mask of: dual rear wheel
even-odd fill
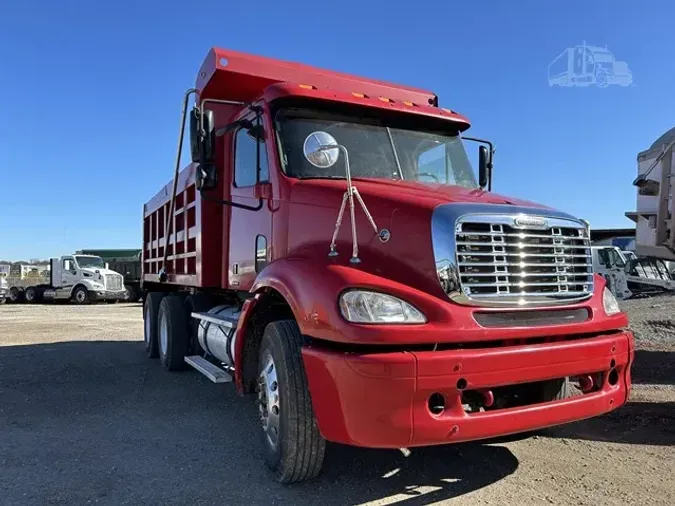
[[[267,465],[280,483],[291,483],[310,479],[319,475],[324,459],[326,443],[319,432],[313,412],[310,394],[301,353],[303,339],[295,320],[284,320],[269,323],[265,328],[259,349],[256,388],[257,397],[256,402],[260,423],[260,433]],[[186,297],[152,292],[144,299],[144,343],[146,352],[150,358],[158,358],[166,369],[172,371],[184,368],[184,358],[187,354],[203,352],[196,342],[196,326],[191,324],[190,312],[208,311],[207,300],[198,294]]]

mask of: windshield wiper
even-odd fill
[[[400,162],[391,132],[390,128],[386,127],[387,134],[391,145],[395,160],[400,179],[404,179]]]

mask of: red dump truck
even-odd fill
[[[234,382],[238,392],[255,396],[266,461],[278,481],[287,483],[311,479],[321,471],[326,441],[372,448],[407,448],[482,439],[534,430],[600,415],[624,405],[630,392],[633,342],[627,318],[592,267],[588,222],[550,208],[491,192],[494,148],[489,142],[464,136],[470,122],[456,111],[439,107],[435,93],[288,62],[213,48],[199,70],[195,87],[185,93],[174,177],[144,207],[143,275],[145,343],[146,353],[172,372],[190,365],[216,383]],[[186,128],[190,137],[191,163],[180,169],[181,149]],[[468,142],[478,149],[477,171],[473,169],[465,148]]]

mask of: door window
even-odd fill
[[[253,186],[259,181],[268,181],[269,177],[268,160],[264,141],[258,141],[253,137],[248,129],[241,129],[236,132],[234,149],[235,156],[234,183],[235,187],[242,187]],[[257,177],[256,162],[257,152],[258,148],[260,153],[260,178]]]
[[[69,258],[67,258],[63,260],[63,270],[66,271],[70,271],[75,270],[75,265],[73,260]]]

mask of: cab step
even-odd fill
[[[233,381],[232,375],[226,370],[218,366],[198,355],[193,355],[184,357],[185,362],[201,373],[214,383],[228,383]]]

